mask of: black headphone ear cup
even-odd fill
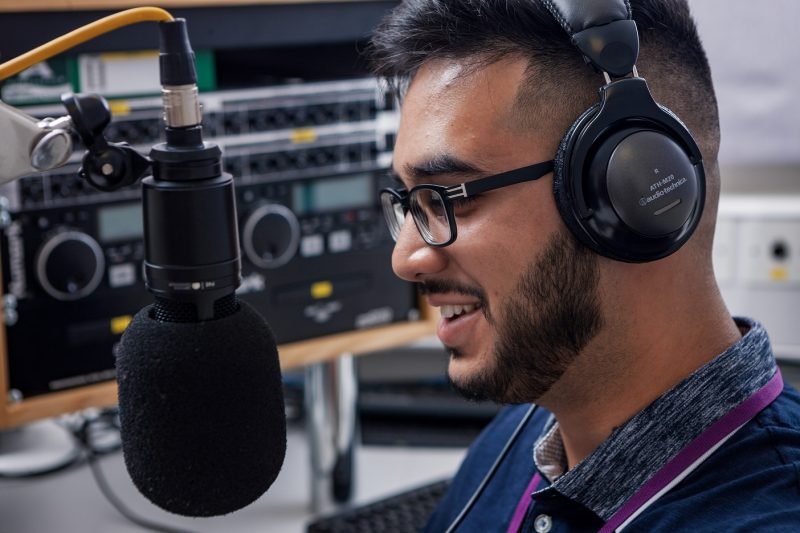
[[[641,118],[636,125],[606,117],[598,103],[580,114],[560,141],[554,164],[553,194],[563,222],[578,241],[594,252],[614,259],[633,262],[651,261],[672,253],[688,239],[699,219],[705,194],[703,166],[695,164],[682,141],[689,140],[696,158],[700,161],[701,155],[682,122],[667,108],[661,106],[646,119]],[[590,130],[596,136],[598,128],[605,128],[603,138],[587,147],[583,138]],[[648,182],[642,178],[665,168],[673,171],[662,179],[657,175]],[[580,173],[570,166],[577,164],[574,158],[580,158]],[[591,213],[587,218],[579,218],[581,212]]]
[[[585,232],[576,221],[573,211],[573,200],[570,196],[564,173],[565,163],[570,154],[570,147],[574,145],[573,139],[577,133],[580,125],[584,124],[586,120],[598,112],[600,105],[594,104],[583,112],[573,123],[562,138],[559,144],[554,162],[553,189],[556,204],[562,219],[572,234],[582,243],[598,253],[596,245],[585,236]]]

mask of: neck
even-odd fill
[[[556,415],[570,469],[594,451],[612,432],[663,394],[736,342],[741,335],[715,288],[711,297],[686,300],[690,303],[682,306],[672,301],[671,305],[649,306],[646,312],[619,312],[614,315],[626,318],[606,325],[604,329],[580,355],[559,381],[539,402]]]

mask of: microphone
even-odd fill
[[[280,367],[274,335],[262,317],[234,294],[242,279],[233,177],[222,171],[220,147],[203,141],[194,59],[184,19],[159,23],[166,142],[154,146],[150,153],[153,175],[142,180],[146,283],[156,302],[138,312],[121,338],[116,358],[122,444],[125,465],[137,489],[155,505],[178,515],[202,517],[228,514],[253,502],[271,486],[283,463],[286,447],[286,426]]]

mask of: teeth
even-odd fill
[[[465,305],[442,305],[440,308],[441,317],[446,318],[450,318],[466,313],[472,312],[477,306],[473,304],[467,304]]]

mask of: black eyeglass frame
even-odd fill
[[[388,194],[394,197],[401,205],[406,216],[412,210],[412,218],[417,229],[424,241],[429,245],[435,247],[444,247],[453,243],[457,237],[457,227],[452,203],[452,199],[466,198],[519,183],[538,180],[554,170],[554,160],[549,160],[486,177],[452,186],[445,186],[433,184],[424,184],[418,185],[407,191],[403,189],[384,188],[380,192],[381,197]],[[416,217],[409,203],[409,199],[414,192],[420,190],[430,190],[436,193],[443,199],[450,230],[450,238],[442,243],[431,242],[420,227]],[[391,231],[391,223],[387,220],[389,226]],[[384,217],[388,216],[384,209]],[[392,235],[395,241],[397,236]]]

